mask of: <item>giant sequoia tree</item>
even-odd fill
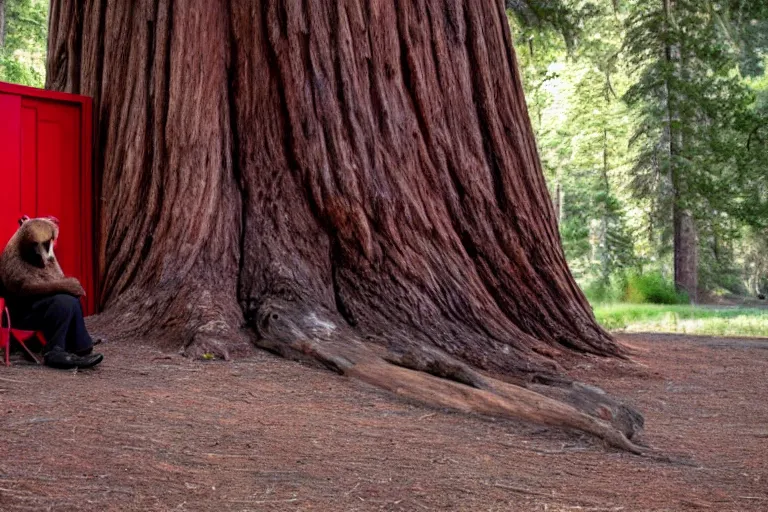
[[[102,313],[96,325],[118,336],[147,337],[195,356],[208,351],[227,357],[243,351],[250,342],[284,356],[310,360],[413,399],[464,410],[517,417],[589,431],[626,450],[640,450],[630,439],[642,425],[642,417],[603,394],[559,376],[561,360],[581,353],[622,357],[623,351],[595,322],[591,309],[567,269],[529,122],[503,4],[500,0],[51,0],[47,87],[93,96],[97,120],[96,167],[100,172],[100,261]]]

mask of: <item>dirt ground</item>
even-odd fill
[[[195,362],[149,349],[105,344],[106,361],[95,371],[59,372],[16,361],[11,368],[0,368],[2,440],[0,444],[0,510],[166,511],[171,510],[398,510],[611,511],[768,511],[768,341],[756,341],[652,335],[623,335],[619,338],[637,349],[636,364],[588,359],[572,370],[575,376],[599,385],[642,410],[647,418],[643,441],[669,454],[675,462],[662,462],[614,451],[586,436],[516,423],[435,410],[404,402],[345,378],[256,351],[251,359],[232,362]]]

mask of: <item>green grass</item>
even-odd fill
[[[633,304],[620,303],[618,304],[594,305],[594,311],[598,322],[608,330],[620,330],[628,332],[652,332],[741,337],[768,337],[768,309],[736,307],[714,307],[700,306]]]

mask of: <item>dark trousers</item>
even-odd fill
[[[19,300],[8,304],[13,327],[24,330],[41,331],[46,339],[45,353],[56,351],[62,351],[74,353],[85,352],[93,346],[93,341],[86,328],[80,300],[71,295],[63,294]]]

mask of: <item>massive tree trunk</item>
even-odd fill
[[[560,360],[579,353],[621,357],[622,350],[596,323],[589,306],[567,269],[534,141],[502,2],[457,0],[213,0],[52,0],[47,86],[93,96],[97,118],[96,168],[101,171],[99,235],[102,313],[96,325],[120,337],[149,338],[196,356],[209,351],[226,358],[244,350],[249,341],[284,356],[311,360],[409,397],[459,409],[516,417],[587,430],[633,452],[640,450],[628,440],[643,424],[639,415],[602,394],[557,376]]]

